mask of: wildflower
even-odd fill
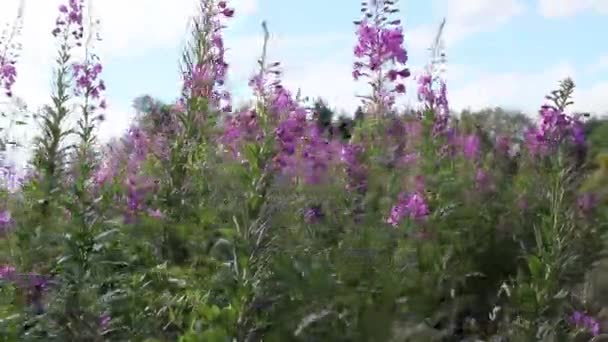
[[[371,79],[372,91],[371,97],[365,99],[369,104],[375,106],[374,110],[376,115],[381,115],[389,111],[394,103],[396,94],[405,94],[405,87],[403,81],[411,74],[405,66],[408,59],[407,52],[403,46],[404,40],[403,30],[398,20],[387,20],[390,16],[398,11],[394,6],[394,1],[374,0],[369,3],[364,1],[362,11],[364,19],[354,22],[357,26],[357,43],[354,49],[354,54],[357,60],[354,64],[352,74],[354,79],[357,80],[362,77],[367,77]]]
[[[387,223],[395,227],[399,225],[405,217],[409,217],[411,220],[418,221],[422,221],[429,215],[430,211],[427,203],[421,192],[417,191],[408,195],[404,193],[400,194],[398,201],[391,209]]]
[[[484,170],[480,168],[479,167],[476,171],[475,176],[475,188],[479,191],[486,192],[484,191],[493,190],[494,188],[494,184],[493,184],[489,174]]]
[[[416,164],[420,158],[420,154],[417,152],[414,152],[410,153],[406,153],[401,156],[397,161],[397,166],[400,167],[406,167],[411,166]]]
[[[601,333],[599,321],[592,317],[584,313],[579,311],[575,311],[570,317],[570,321],[575,327],[586,331],[590,333],[594,336],[598,336]]]
[[[3,32],[3,37],[0,38],[0,85],[4,90],[5,95],[8,97],[12,97],[12,90],[17,78],[17,70],[16,65],[21,45],[15,42],[15,40],[20,33],[22,28],[23,20],[22,8],[20,8],[15,22],[10,33],[6,32]]]
[[[329,168],[335,161],[340,144],[335,141],[331,141],[323,135],[323,130],[313,122],[309,121],[305,135],[301,140],[301,163],[300,167],[304,181],[308,184],[319,184],[327,180],[328,172]]]
[[[2,187],[12,193],[14,193],[18,191],[22,184],[24,179],[24,169],[17,170],[13,165],[7,165],[5,166],[0,166],[0,183]]]
[[[147,158],[151,150],[152,140],[146,132],[139,127],[135,126],[129,129],[128,139],[126,143],[127,151],[127,158],[126,172],[124,182],[126,189],[126,214],[125,218],[127,222],[132,222],[137,216],[140,211],[144,209],[143,202],[147,194],[153,189],[154,185],[151,179],[142,174],[143,165]]]
[[[588,213],[593,210],[596,206],[598,202],[598,199],[595,193],[584,193],[580,195],[579,195],[577,199],[577,204],[579,208],[580,211],[584,213]]]
[[[12,279],[15,274],[16,270],[13,266],[9,265],[0,265],[0,280],[3,279]]]
[[[319,220],[323,218],[324,215],[322,209],[320,205],[315,205],[306,209],[304,213],[304,219],[306,223],[313,224],[319,222]]]
[[[585,144],[584,126],[577,115],[569,115],[552,106],[544,105],[539,112],[540,117],[540,121],[537,126],[529,129],[526,133],[525,140],[528,151],[532,156],[540,155],[545,156],[555,151],[563,143],[570,143],[576,146],[581,146]]]
[[[270,107],[272,112],[279,117],[283,114],[291,112],[297,110],[297,105],[290,92],[286,88],[281,85],[275,85],[273,94],[272,94]]]
[[[95,172],[93,176],[94,181],[97,186],[101,186],[107,182],[111,177],[112,173],[112,168],[111,168],[106,165],[101,165]]]
[[[294,172],[293,167],[294,169],[297,159],[295,155],[300,141],[305,134],[308,126],[307,119],[306,120],[307,112],[302,108],[298,108],[293,111],[283,120],[279,123],[275,133],[278,147],[278,153],[275,159],[278,167],[288,172]]]
[[[219,110],[231,110],[230,93],[224,88],[227,74],[228,65],[225,60],[225,52],[224,41],[222,35],[222,30],[225,26],[220,21],[220,17],[231,18],[234,14],[234,10],[228,7],[227,1],[221,1],[217,4],[217,8],[209,8],[201,13],[203,17],[198,19],[197,25],[206,32],[210,32],[210,36],[201,43],[206,44],[205,48],[198,47],[196,54],[200,51],[206,51],[204,56],[193,55],[192,58],[196,58],[191,67],[187,71],[183,73],[183,91],[184,97],[189,98],[198,97],[207,99],[211,108]],[[201,35],[205,33],[201,32],[195,32],[196,35]]]
[[[431,111],[433,115],[433,127],[432,131],[434,136],[438,136],[446,134],[448,129],[449,115],[449,108],[447,96],[447,86],[444,80],[441,80],[432,73],[432,66],[429,66],[427,71],[418,77],[418,99],[424,105],[425,109]]]
[[[75,96],[83,95],[96,101],[97,102],[86,109],[91,110],[95,110],[96,108],[105,109],[106,105],[105,99],[103,98],[102,94],[106,89],[104,81],[100,79],[100,75],[103,69],[98,56],[93,54],[89,54],[85,62],[73,64],[73,77],[76,81],[74,89]]]
[[[11,216],[11,214],[9,210],[2,210],[4,211],[0,211],[0,233],[3,234],[7,232],[12,226],[13,220]]]
[[[8,97],[12,97],[12,93],[11,89],[13,85],[16,81],[17,73],[15,66],[15,61],[5,61],[5,58],[0,57],[0,84],[5,88],[5,93]]]
[[[463,153],[466,158],[470,160],[474,160],[478,157],[480,150],[480,140],[478,136],[474,134],[463,137],[462,145],[463,149]]]
[[[223,128],[223,133],[219,140],[235,157],[239,154],[239,147],[244,142],[248,142],[255,141],[261,133],[258,123],[258,117],[255,110],[246,110],[231,116],[225,116]]]
[[[432,75],[428,74],[424,74],[418,77],[418,97],[419,101],[423,102],[428,108],[433,108],[435,103],[435,96],[432,87]]]
[[[164,217],[164,215],[158,208],[153,210],[152,209],[148,209],[148,215],[153,218],[159,219]]]
[[[505,135],[498,135],[496,138],[495,149],[501,154],[506,156],[510,154],[511,146],[511,138]]]
[[[110,314],[106,313],[104,313],[99,316],[99,326],[102,331],[107,330],[109,326],[111,321],[111,318]]]
[[[349,143],[342,147],[341,155],[341,159],[345,166],[347,177],[347,190],[356,192],[363,195],[367,190],[367,169],[361,160],[363,156],[364,149],[363,146],[357,144]]]
[[[75,45],[82,46],[82,40],[84,36],[84,27],[83,23],[84,13],[84,0],[69,0],[67,5],[63,4],[58,7],[59,14],[56,20],[56,25],[52,32],[55,37],[62,33],[64,34],[64,39],[71,39]]]

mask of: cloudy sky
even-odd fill
[[[472,108],[500,105],[534,112],[543,102],[543,97],[564,76],[572,76],[579,87],[576,94],[577,109],[595,112],[608,111],[608,47],[600,40],[608,30],[608,0],[401,0],[399,15],[404,23],[411,68],[418,71],[428,59],[426,51],[442,18],[447,17],[445,40],[447,44],[449,95],[453,109]],[[354,93],[366,91],[364,85],[356,85],[351,78],[352,52],[355,38],[353,20],[359,17],[358,0],[231,0],[238,13],[226,33],[231,71],[229,84],[238,99],[247,96],[247,79],[255,69],[255,62],[261,48],[261,21],[267,20],[271,33],[271,58],[283,62],[285,83],[294,89],[301,88],[303,94],[313,97],[321,95],[333,106],[350,111],[358,104]],[[132,115],[131,100],[138,95],[147,94],[169,101],[177,97],[179,86],[178,63],[189,18],[193,13],[197,0],[93,0],[93,11],[101,19],[103,40],[99,47],[105,65],[104,75],[108,88],[108,119],[102,126],[102,137],[106,138],[123,133]],[[31,107],[47,103],[55,44],[50,34],[60,0],[26,0],[23,34],[21,38],[23,48],[15,94],[25,99]],[[0,0],[0,23],[10,22],[17,10],[18,0]],[[410,99],[415,95],[415,87],[409,87]]]

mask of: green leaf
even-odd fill
[[[537,256],[533,255],[532,255],[528,257],[528,265],[532,278],[537,280],[542,279],[543,266],[541,261]]]
[[[101,233],[96,236],[95,236],[94,240],[98,242],[105,239],[106,238],[111,235],[119,232],[119,230],[117,229],[110,229],[112,230],[108,230]]]

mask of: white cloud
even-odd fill
[[[602,81],[603,82],[598,82],[588,87],[580,88],[576,91],[577,95],[575,99],[577,102],[576,106],[579,110],[594,113],[600,115],[604,115],[608,114],[608,97],[605,95],[608,94],[608,82]]]
[[[447,17],[446,30],[446,43],[451,45],[455,44],[469,35],[486,30],[493,29],[506,23],[511,19],[524,11],[525,7],[521,0],[444,0],[438,10]]]
[[[568,63],[559,63],[538,72],[520,72],[516,71],[492,73],[471,73],[471,67],[467,73],[461,73],[462,77],[458,77],[448,90],[448,94],[452,108],[458,111],[465,108],[478,109],[486,107],[501,106],[509,108],[523,110],[532,115],[545,103],[545,95],[558,86],[558,82],[566,77],[572,77],[575,83],[581,72]],[[572,108],[573,111],[586,112],[601,114],[608,112],[608,99],[606,95],[608,91],[608,82],[599,82],[589,86],[576,88],[573,97],[575,103]],[[468,73],[469,80],[463,77]]]
[[[603,14],[608,14],[608,2],[605,0],[538,0],[538,9],[541,15],[547,18],[556,18],[572,16],[585,11],[594,11]]]

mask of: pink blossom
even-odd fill
[[[404,47],[404,34],[399,20],[385,20],[398,11],[391,2],[375,1],[370,3],[364,2],[362,10],[363,16],[362,20],[355,22],[357,26],[357,43],[354,49],[354,54],[357,59],[353,67],[352,75],[355,80],[365,77],[369,78],[372,85],[372,96],[366,99],[367,103],[375,105],[375,115],[382,115],[391,110],[395,100],[395,95],[405,93],[404,79],[410,76],[410,72],[405,66],[408,59],[407,53]]]
[[[403,193],[399,195],[399,201],[391,209],[387,222],[396,228],[400,224],[405,217],[409,217],[411,220],[418,221],[424,220],[430,213],[428,205],[424,197],[421,192],[417,191],[408,195]]]
[[[16,272],[16,268],[10,265],[0,265],[0,279],[11,279]]]

